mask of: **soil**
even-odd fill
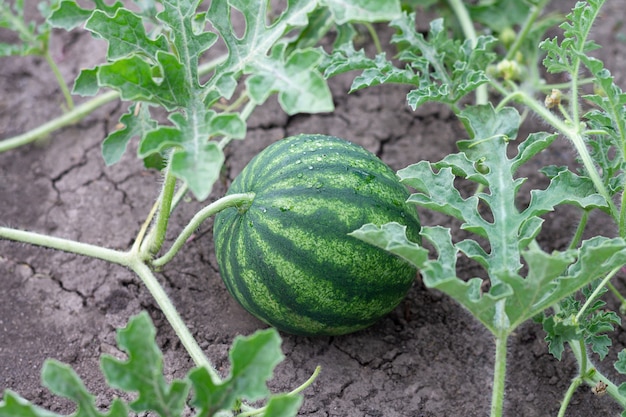
[[[319,379],[305,391],[301,415],[407,417],[484,416],[489,414],[494,347],[491,335],[453,300],[435,291],[427,290],[418,279],[404,303],[370,329],[340,337],[307,338],[282,334],[285,361],[277,367],[271,388],[287,392],[308,378],[318,364],[323,367]],[[118,354],[114,330],[125,325],[130,316],[147,309],[158,328],[157,344],[164,350],[166,374],[181,378],[193,364],[144,286],[130,271],[101,261],[0,240],[0,390],[11,389],[39,405],[64,414],[72,411],[72,404],[49,393],[40,383],[40,370],[45,358],[56,358],[73,366],[104,408],[114,393],[106,387],[99,370],[99,356],[104,353]],[[54,133],[46,140],[0,155],[0,224],[119,249],[128,248],[158,193],[160,179],[157,173],[145,170],[132,149],[117,166],[106,167],[99,152],[102,140],[115,126],[126,106],[112,102],[77,124]],[[405,105],[407,88],[385,86],[347,95],[352,75],[331,80],[337,110],[331,114],[286,116],[273,98],[251,116],[247,139],[229,147],[225,180],[216,185],[210,201],[224,194],[226,185],[259,150],[276,140],[297,133],[329,133],[364,145],[396,170],[423,159],[434,161],[455,151],[455,141],[466,136],[455,115],[441,106],[426,105],[413,112]],[[249,315],[229,296],[218,275],[211,237],[212,221],[207,221],[172,263],[160,271],[160,279],[203,349],[221,372],[227,372],[227,351],[235,336],[249,334],[266,326]],[[571,353],[567,349],[560,362],[549,355],[541,326],[529,321],[509,341],[505,416],[554,416],[577,368]],[[7,138],[36,127],[62,112],[62,97],[44,60],[38,58],[20,57],[0,60],[0,138]],[[623,87],[626,83],[624,68],[626,45],[622,40],[623,7],[621,0],[608,0],[593,37],[603,48],[598,54]],[[52,48],[65,80],[72,80],[81,68],[94,66],[104,55],[104,44],[79,31],[75,33],[54,32]],[[572,235],[579,214],[573,209],[560,209],[548,215],[539,241],[544,250],[563,249]],[[619,415],[620,409],[609,397],[595,396],[587,386],[577,390],[566,416]],[[531,186],[546,186],[537,169],[548,164],[564,165],[573,163],[573,148],[562,139],[525,167]],[[169,242],[203,204],[190,199],[180,206],[172,218]],[[617,353],[626,346],[626,333],[621,327],[612,334],[614,344],[609,357],[598,366],[618,383],[623,380],[611,367]],[[587,229],[589,234],[614,235],[612,224],[596,213]],[[458,275],[465,278],[480,274],[475,264],[462,260]],[[451,224],[444,217],[422,211],[423,224]],[[576,2],[558,0],[554,6],[565,12]],[[531,119],[523,132],[540,129]],[[0,31],[0,40],[13,41],[11,34]]]

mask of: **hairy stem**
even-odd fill
[[[0,141],[0,152],[4,152],[33,142],[48,135],[52,132],[69,125],[76,123],[100,107],[119,98],[119,93],[115,91],[109,91],[81,105],[75,107],[71,110],[58,117],[47,122],[32,130],[14,137]]]
[[[598,370],[589,359],[587,355],[587,351],[583,341],[569,341],[568,343],[580,367],[580,376],[585,384],[591,387],[596,387],[599,382],[602,382],[606,387],[604,391],[608,394],[622,407],[626,409],[626,398],[619,391],[618,387]]]
[[[517,53],[522,44],[525,40],[535,23],[539,16],[550,0],[542,0],[537,4],[531,7],[531,13],[527,17],[522,27],[515,40],[509,49],[504,59],[507,60],[514,60]]]
[[[192,234],[197,230],[201,223],[209,217],[229,207],[242,207],[251,203],[255,197],[255,193],[243,193],[241,194],[234,194],[226,196],[210,204],[195,214],[188,224],[179,235],[170,249],[166,254],[152,262],[152,266],[160,267],[169,262],[183,246]]]
[[[594,303],[599,294],[602,290],[617,273],[621,268],[621,266],[615,268],[611,271],[607,275],[595,289],[591,295],[589,296],[584,304],[578,312],[575,318],[575,321],[578,322],[580,321],[588,307],[593,303]]]
[[[65,99],[66,103],[67,109],[70,110],[74,109],[74,102],[68,87],[56,63],[52,57],[49,51],[46,49],[44,56],[49,66],[54,74],[58,84]]]
[[[506,359],[508,335],[498,335],[495,340],[496,346],[494,369],[494,375],[492,393],[491,412],[490,417],[501,417],[503,414],[504,396],[506,371]]]
[[[103,260],[124,266],[129,266],[131,261],[130,253],[109,249],[94,245],[83,243],[68,239],[54,237],[33,232],[25,231],[4,227],[0,227],[0,238],[21,242],[62,251],[86,256]]]
[[[383,53],[383,49],[381,45],[380,40],[376,31],[374,27],[371,23],[367,22],[362,23],[368,31],[369,34],[374,44],[377,54]]]
[[[558,413],[557,417],[565,417],[565,413],[572,398],[575,392],[578,388],[583,382],[583,378],[579,376],[572,380],[569,387],[565,394]]]
[[[103,260],[130,268],[140,277],[154,298],[190,355],[197,365],[206,367],[214,381],[220,381],[218,374],[193,337],[162,287],[146,264],[133,252],[123,252],[61,238],[52,237],[38,233],[22,231],[8,228],[0,227],[0,238],[12,240],[86,256]]]
[[[147,265],[140,260],[134,259],[129,266],[141,279],[152,295],[183,345],[197,366],[205,367],[209,373],[213,381],[217,383],[221,380],[217,372],[196,341],[163,288]]]
[[[622,315],[626,314],[625,309],[626,311],[626,299],[621,293],[611,282],[607,283],[607,287],[615,297],[619,300],[620,304],[619,311]]]
[[[176,184],[176,178],[172,174],[168,163],[164,173],[164,181],[159,200],[159,207],[154,227],[151,232],[148,240],[149,248],[148,250],[150,254],[156,254],[161,248],[165,239],[165,236],[172,208],[172,202]]]
[[[477,36],[472,19],[471,18],[463,1],[459,0],[447,0],[450,6],[454,12],[460,24],[465,37],[472,42],[472,47],[475,47],[477,43]],[[488,101],[488,96],[487,85],[483,84],[476,89],[476,105],[486,104]]]
[[[586,226],[589,218],[590,210],[584,210],[578,225],[575,233],[568,248],[569,249],[576,249],[580,243]]]

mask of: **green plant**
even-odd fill
[[[222,380],[216,378],[204,367],[198,367],[189,371],[185,378],[167,381],[163,374],[163,357],[155,340],[156,331],[148,315],[144,312],[130,319],[126,328],[118,330],[118,346],[127,356],[127,360],[119,360],[109,355],[102,356],[100,366],[108,384],[126,393],[136,394],[136,398],[129,403],[120,398],[115,398],[107,412],[102,412],[95,406],[94,397],[87,389],[76,373],[68,366],[55,360],[47,360],[42,371],[42,383],[55,394],[69,399],[78,405],[76,416],[93,416],[126,417],[131,409],[135,413],[152,411],[162,417],[182,415],[185,408],[192,407],[196,416],[211,416],[217,413],[241,408],[242,399],[253,401],[267,398],[267,403],[262,409],[256,410],[255,415],[268,416],[295,416],[303,400],[297,391],[270,396],[266,383],[272,376],[274,367],[285,358],[280,351],[280,338],[274,329],[260,331],[249,337],[236,337],[229,354],[230,364],[230,374]],[[61,417],[56,414],[30,404],[11,391],[6,391],[0,405],[0,417],[28,416],[35,417]],[[311,384],[318,370],[301,388]]]
[[[251,194],[229,194],[197,214],[169,250],[160,255],[170,213],[188,189],[200,200],[209,195],[223,163],[223,149],[231,140],[244,138],[249,113],[275,92],[286,113],[332,111],[331,96],[320,71],[326,78],[358,69],[351,91],[398,82],[413,87],[406,100],[412,109],[432,100],[450,107],[467,130],[467,138],[458,141],[459,151],[436,162],[423,160],[398,172],[402,181],[416,190],[407,201],[459,220],[471,237],[455,242],[451,228],[444,225],[423,227],[422,236],[432,247],[432,252],[408,239],[401,224],[365,225],[352,235],[396,254],[420,268],[426,285],[452,296],[492,333],[496,341],[491,416],[503,416],[507,341],[523,322],[534,318],[544,325],[550,352],[559,357],[568,345],[578,362],[579,372],[564,397],[558,416],[564,416],[574,391],[583,383],[607,393],[626,409],[626,385],[613,383],[594,366],[588,349],[604,358],[611,344],[606,335],[620,319],[605,310],[601,297],[607,290],[624,300],[610,282],[626,262],[626,198],[623,175],[626,151],[626,97],[602,62],[590,55],[598,46],[589,35],[605,1],[578,2],[566,19],[561,39],[541,39],[561,18],[545,12],[548,0],[497,0],[468,6],[462,1],[411,0],[402,5],[411,11],[416,5],[434,7],[445,19],[434,19],[426,36],[416,30],[413,13],[401,13],[398,2],[346,2],[289,0],[287,9],[267,26],[264,20],[270,14],[264,2],[216,1],[205,11],[198,11],[195,3],[163,1],[161,13],[148,1],[134,14],[117,3],[110,6],[96,0],[94,10],[83,9],[65,0],[49,16],[48,23],[69,29],[81,25],[110,42],[107,63],[81,73],[73,89],[80,94],[95,94],[101,87],[115,90],[22,137],[0,141],[0,151],[27,143],[37,136],[68,123],[115,97],[137,102],[121,120],[124,127],[104,140],[103,153],[107,163],[117,163],[130,139],[139,136],[139,155],[150,167],[165,167],[162,193],[130,251],[118,251],[1,227],[0,237],[92,256],[128,267],[143,279],[197,364],[213,370],[154,277],[152,270],[168,262],[203,219],[225,208],[250,204]],[[572,142],[581,164],[574,167],[543,167],[548,187],[529,191],[530,202],[520,207],[521,167],[553,142],[558,134]],[[546,213],[566,203],[580,209],[580,222],[568,248],[544,250],[537,242]],[[582,238],[591,210],[602,210],[615,222],[616,235]],[[373,58],[354,47],[352,22],[364,21],[380,53]],[[399,53],[389,60],[370,22],[391,20],[392,43]],[[459,255],[470,258],[485,269],[488,287],[478,278],[457,276],[456,266]],[[518,138],[519,126],[530,113],[551,130]],[[229,48],[229,55],[199,62],[219,36]],[[230,24],[231,7],[245,16],[248,32],[239,39]],[[335,25],[337,40],[328,53],[313,47]],[[129,49],[120,49],[121,23],[135,22]],[[152,106],[164,107],[171,115],[168,125],[152,120]],[[550,74],[565,74],[563,83],[547,84],[541,76],[541,63]],[[619,353],[615,368],[626,374],[626,355]],[[475,194],[465,197],[458,188],[474,187]],[[158,31],[146,34],[143,22],[150,22]],[[205,32],[203,23],[211,22],[216,32]],[[518,139],[517,152],[508,148]]]
[[[349,232],[365,223],[373,222],[379,224],[395,221],[408,225],[410,237],[419,242],[419,222],[416,211],[404,203],[409,196],[407,189],[398,182],[393,171],[375,156],[363,148],[338,138],[320,135],[297,135],[275,143],[256,155],[233,182],[228,193],[252,192],[256,195],[250,204],[224,210],[216,216],[214,231],[215,248],[222,278],[230,292],[250,313],[279,329],[291,333],[309,335],[340,335],[368,327],[396,307],[406,295],[416,276],[416,270],[404,261],[348,236]]]
[[[46,22],[39,27],[23,28],[23,1],[10,6],[0,2],[1,24],[17,31],[27,43],[18,51],[47,53],[47,39],[51,26],[70,30],[80,26],[108,42],[107,61],[94,68],[83,70],[75,81],[73,92],[85,96],[96,95],[103,87],[111,90],[26,134],[0,141],[0,152],[23,145],[81,118],[103,104],[117,98],[134,102],[120,120],[122,128],[110,134],[103,142],[102,151],[106,164],[118,163],[131,139],[139,137],[138,157],[143,159],[147,167],[162,169],[164,179],[160,194],[129,250],[117,250],[0,226],[0,238],[23,242],[104,260],[130,269],[139,276],[155,299],[195,363],[209,374],[214,384],[223,384],[222,380],[191,334],[153,272],[171,260],[202,221],[224,208],[250,203],[253,196],[247,193],[229,195],[207,206],[196,214],[168,251],[161,252],[171,213],[189,190],[199,200],[206,200],[219,176],[224,159],[224,148],[232,139],[244,139],[246,132],[246,121],[256,106],[263,104],[271,94],[276,94],[283,109],[288,113],[332,111],[333,103],[326,82],[317,68],[323,52],[310,46],[335,24],[352,37],[351,22],[373,22],[396,15],[400,8],[398,2],[326,1],[290,0],[284,10],[273,11],[265,1],[251,2],[236,0],[212,2],[207,10],[200,9],[200,1],[137,1],[133,12],[118,1],[110,5],[100,0],[95,0],[91,9],[84,8],[73,1],[61,0],[46,15]],[[245,18],[245,34],[239,37],[229,18],[234,8]],[[234,398],[227,405],[240,415],[262,414],[264,410],[236,404]],[[229,53],[219,57],[211,56],[212,48],[219,39],[226,44]],[[164,109],[169,114],[168,123],[158,122],[152,115],[154,108]],[[308,18],[317,15],[327,16],[322,20]],[[19,49],[4,47],[3,51],[15,52]],[[43,33],[37,40],[34,33]],[[298,405],[291,401],[291,409]]]
[[[44,58],[55,76],[64,97],[66,108],[71,111],[74,107],[74,103],[67,85],[62,76],[60,71],[49,50],[49,42],[52,28],[47,19],[42,23],[31,22],[27,21],[24,15],[24,0],[17,0],[12,6],[4,0],[0,2],[0,28],[5,28],[15,32],[21,41],[17,43],[8,43],[0,42],[0,58],[15,55],[25,56],[30,55],[40,56]],[[55,7],[55,1],[47,2],[48,1],[39,3],[39,9],[42,15],[46,17],[51,13],[51,9]]]
[[[388,82],[399,82],[416,86],[407,96],[409,105],[415,107],[427,100],[443,102],[451,107],[466,128],[470,139],[458,141],[459,153],[449,155],[438,162],[423,161],[397,172],[402,181],[417,190],[408,201],[428,209],[444,213],[461,221],[461,227],[475,236],[453,243],[450,229],[442,226],[424,227],[422,234],[435,248],[436,258],[432,258],[427,249],[409,241],[402,226],[392,223],[381,227],[366,225],[354,232],[355,236],[405,258],[421,270],[426,286],[440,290],[459,302],[494,335],[496,346],[491,416],[501,416],[503,412],[507,340],[518,326],[531,318],[542,317],[552,353],[559,357],[565,341],[570,345],[580,365],[579,375],[568,390],[559,414],[564,415],[573,391],[583,382],[595,387],[597,383],[626,409],[625,385],[619,388],[598,371],[587,356],[587,345],[603,359],[611,342],[604,334],[620,321],[614,314],[597,312],[603,304],[597,298],[626,261],[624,220],[626,204],[615,205],[615,196],[623,199],[626,133],[624,127],[625,95],[599,60],[588,55],[599,46],[588,37],[604,1],[578,2],[561,27],[564,31],[564,40],[550,39],[541,42],[540,49],[545,52],[544,65],[549,73],[567,73],[571,80],[562,86],[551,86],[552,92],[543,103],[534,98],[542,80],[530,76],[520,62],[510,60],[511,52],[518,53],[525,39],[515,43],[495,68],[489,66],[498,58],[489,47],[496,39],[482,36],[475,39],[474,46],[447,37],[441,20],[433,21],[427,40],[411,24],[415,16],[406,15],[390,23],[398,30],[392,41],[399,46],[399,59],[407,64],[401,70],[381,54],[373,61],[348,45],[328,56],[325,66],[327,77],[351,69],[366,69],[353,81],[352,90]],[[519,103],[525,112],[532,111],[557,132],[569,139],[577,151],[582,167],[577,173],[563,167],[546,167],[542,171],[551,182],[545,190],[531,190],[530,203],[521,209],[517,205],[519,190],[526,178],[516,176],[519,167],[551,144],[557,135],[541,132],[531,134],[518,145],[517,154],[511,158],[506,148],[516,138],[521,119],[517,109],[505,106],[512,101]],[[543,252],[535,240],[541,229],[543,214],[565,203],[581,208],[580,226],[569,248],[562,251]],[[618,238],[598,236],[581,241],[589,210],[601,209],[612,217],[618,227]],[[464,280],[457,277],[456,261],[461,254],[481,264],[488,276],[489,290],[482,292],[483,279]],[[470,92],[485,85],[489,86],[502,97],[496,105],[481,104],[460,109],[457,103]],[[521,32],[533,39],[529,29],[546,2],[535,2]],[[579,95],[582,85],[595,82],[598,91],[583,97],[595,107],[589,110],[582,108]],[[458,189],[459,179],[476,184],[476,194],[463,198]],[[572,296],[590,284],[597,286],[593,293],[583,291],[589,301],[584,304],[572,301]],[[591,79],[582,77],[583,70],[591,75]],[[478,103],[485,97],[477,95]]]

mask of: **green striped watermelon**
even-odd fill
[[[229,291],[243,307],[259,319],[285,332],[303,335],[337,335],[352,332],[369,326],[393,309],[404,298],[416,275],[416,270],[405,261],[347,234],[367,223],[382,224],[394,221],[407,226],[408,236],[418,242],[420,225],[415,208],[405,203],[409,195],[392,170],[373,154],[361,147],[339,138],[320,135],[299,135],[276,142],[257,155],[231,184],[228,194],[254,192],[256,197],[248,207],[226,209],[216,216],[214,230],[215,249],[222,278]]]

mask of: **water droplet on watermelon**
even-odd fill
[[[309,165],[308,168],[309,170],[313,170],[313,166]]]
[[[300,160],[298,160],[294,163],[299,164],[303,162]]]

